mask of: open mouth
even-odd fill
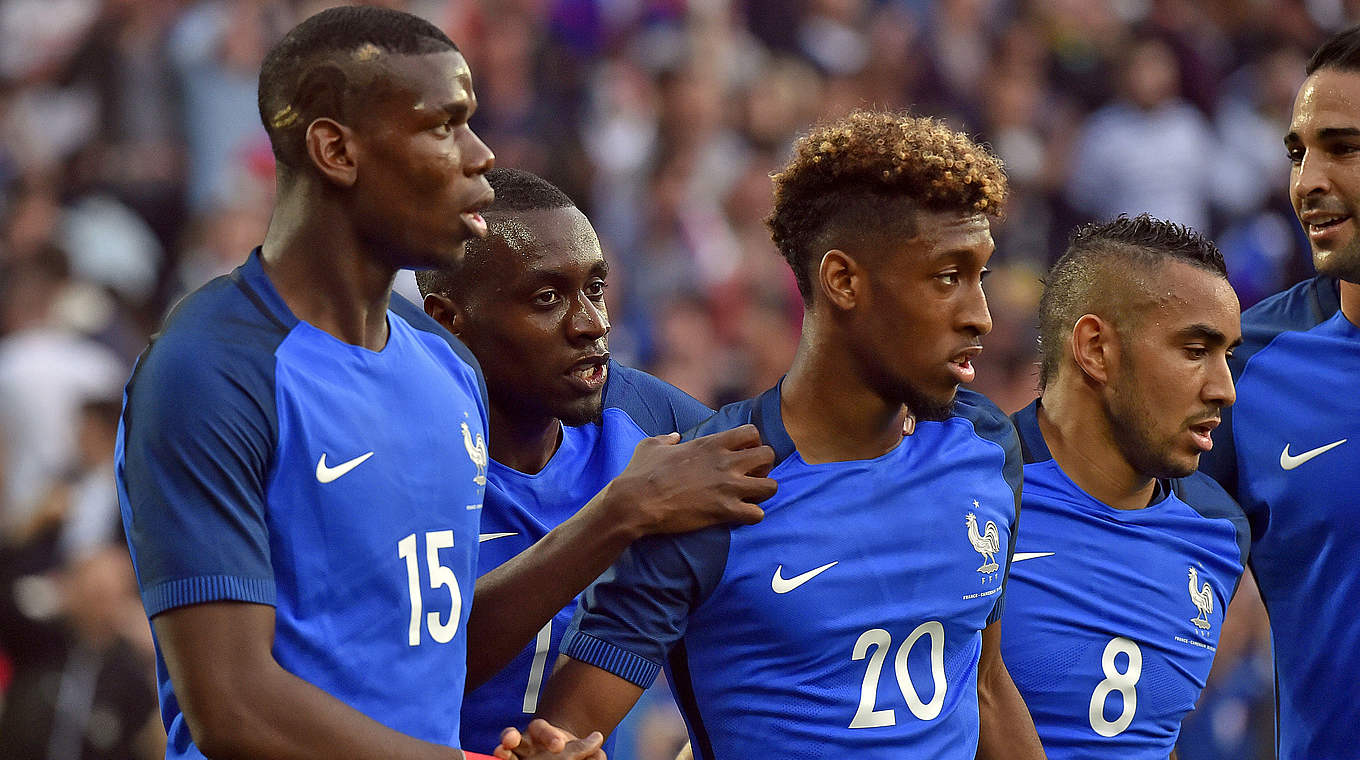
[[[949,365],[958,383],[971,383],[975,378],[977,372],[971,362],[982,350],[982,346],[975,346],[962,351],[950,360]]]
[[[1189,430],[1196,445],[1200,450],[1205,452],[1210,451],[1213,447],[1213,443],[1211,435],[1213,430],[1218,426],[1220,421],[1217,419],[1212,419],[1190,425]]]
[[[485,238],[489,231],[488,224],[480,212],[493,203],[495,198],[494,190],[489,190],[468,209],[459,214],[460,219],[472,234],[479,238]]]
[[[566,373],[585,390],[591,392],[599,389],[605,384],[608,374],[608,354],[596,357],[592,357],[577,363]]]

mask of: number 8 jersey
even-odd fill
[[[1049,759],[1165,760],[1173,749],[1184,717],[1193,709],[1209,673],[1227,605],[1237,586],[1246,560],[1249,532],[1244,512],[1204,473],[1164,482],[1162,495],[1144,509],[1120,510],[1093,499],[1065,475],[1052,458],[1038,426],[1037,401],[1013,416],[1024,450],[1023,519],[1009,581],[1007,613],[1002,624],[1002,657],[1032,716]]]
[[[983,628],[998,617],[1019,496],[1019,445],[1009,421],[983,397],[961,390],[955,414],[940,422],[923,422],[894,449],[875,459],[817,464],[804,463],[782,425],[778,387],[755,399],[726,407],[694,432],[707,434],[753,421],[776,453],[777,494],[764,503],[765,519],[754,526],[712,528],[681,536],[643,538],[586,593],[561,651],[646,688],[664,665],[685,716],[696,759],[764,756],[773,746],[781,758],[824,757],[833,749],[866,758],[920,757],[973,760],[978,738],[977,672]]]
[[[380,352],[344,343],[293,315],[265,275],[257,249],[243,266],[186,297],[140,360],[127,388],[116,453],[119,500],[147,616],[182,606],[228,600],[275,606],[274,656],[281,666],[392,729],[435,743],[456,745],[466,660],[465,624],[472,599],[480,513],[487,468],[485,391],[472,354],[417,308],[394,295],[387,316],[390,339]],[[157,669],[169,758],[202,758],[191,738],[159,651]]]

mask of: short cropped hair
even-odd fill
[[[914,229],[909,210],[999,216],[1008,186],[1000,160],[984,147],[933,119],[900,113],[859,110],[835,121],[820,125],[796,142],[790,163],[774,175],[774,209],[766,220],[777,248],[792,269],[805,304],[812,304],[812,270],[814,259],[832,247],[879,243],[891,236],[912,236]]]
[[[1360,25],[1356,25],[1337,33],[1323,43],[1314,53],[1308,62],[1305,71],[1310,76],[1317,71],[1324,68],[1336,69],[1344,71],[1360,71]]]
[[[482,271],[490,252],[489,239],[498,234],[505,222],[505,218],[519,212],[575,207],[573,200],[557,186],[537,175],[521,169],[505,168],[493,168],[484,175],[496,195],[494,202],[482,212],[488,224],[488,239],[472,238],[467,241],[463,262],[456,272],[445,269],[420,270],[415,273],[422,297],[434,292],[450,296],[460,282]]]
[[[380,54],[415,55],[458,50],[455,44],[438,28],[424,19],[395,10],[365,6],[343,6],[323,10],[300,23],[269,51],[262,63],[258,87],[258,107],[277,162],[287,170],[303,166],[303,136],[308,125],[318,117],[331,117],[344,122],[361,111],[364,92],[345,72],[346,64]]]
[[[1227,271],[1222,254],[1214,243],[1196,231],[1178,223],[1157,219],[1145,213],[1132,218],[1122,215],[1110,221],[1083,225],[1073,232],[1066,250],[1046,275],[1039,307],[1040,389],[1056,376],[1071,328],[1084,314],[1097,314],[1112,320],[1119,329],[1133,329],[1139,315],[1129,312],[1130,295],[1149,288],[1156,269],[1170,262],[1182,262],[1227,279]]]

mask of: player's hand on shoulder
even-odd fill
[[[760,521],[765,513],[757,504],[774,495],[778,484],[767,476],[774,463],[774,450],[762,443],[756,427],[749,424],[679,443],[678,433],[644,439],[639,442],[627,467],[605,490],[629,508],[629,518],[639,521],[639,535],[687,532],[722,523],[752,524]]]
[[[502,760],[606,760],[606,754],[601,748],[603,737],[599,732],[593,732],[583,739],[579,739],[568,732],[554,726],[542,719],[534,719],[523,733],[511,726],[502,732],[500,743],[493,754]]]

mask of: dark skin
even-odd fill
[[[315,118],[305,129],[306,165],[279,173],[278,202],[262,249],[266,273],[294,314],[343,341],[378,351],[387,343],[386,311],[396,268],[457,263],[467,238],[479,231],[474,212],[492,199],[483,175],[492,165],[494,156],[466,125],[476,104],[465,62],[456,51],[415,56],[380,56],[375,60],[348,64],[354,81],[370,83],[365,118],[348,125],[331,118]],[[282,668],[272,656],[276,613],[271,605],[217,602],[175,608],[151,620],[187,723],[199,749],[213,758],[333,758],[434,759],[463,758],[463,751],[421,741],[381,725]],[[530,731],[545,749],[538,757],[582,760],[601,756],[599,734],[577,741],[542,723]]]
[[[531,474],[540,471],[559,448],[563,420],[579,425],[600,413],[604,374],[593,372],[598,357],[607,357],[608,317],[603,295],[607,268],[593,230],[578,209],[566,208],[487,215],[493,227],[488,260],[456,295],[428,294],[424,305],[428,313],[465,342],[481,362],[491,392],[490,455],[500,463]],[[776,483],[765,476],[773,462],[773,451],[761,443],[755,427],[750,425],[680,444],[676,434],[643,439],[623,472],[574,515],[526,551],[480,578],[468,624],[469,640],[476,643],[476,657],[468,660],[467,689],[474,689],[510,661],[548,620],[604,571],[637,538],[655,533],[687,532],[723,522],[754,523],[763,515],[757,504],[775,493]],[[533,577],[532,593],[526,593],[522,578]],[[516,615],[495,614],[513,607]]]
[[[799,453],[808,463],[872,459],[896,448],[916,411],[903,402],[908,396],[918,398],[921,413],[949,405],[960,381],[972,380],[971,360],[992,325],[981,283],[993,247],[988,220],[983,216],[915,212],[915,236],[888,249],[851,251],[834,248],[825,252],[814,270],[814,299],[806,311],[798,353],[782,387],[782,420]],[[642,693],[639,687],[591,665],[562,656],[540,702],[539,716],[571,733],[612,731]],[[1045,757],[1031,720],[1000,656],[1000,623],[985,628],[978,678],[981,725],[978,758],[1029,760]],[[496,755],[525,757],[535,746],[533,739],[508,730]]]

